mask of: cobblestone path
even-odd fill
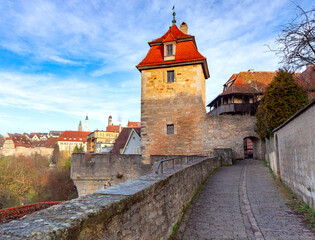
[[[267,167],[265,167],[262,161],[250,160],[244,160],[231,167],[223,167],[219,169],[209,178],[189,209],[186,213],[177,235],[175,239],[199,240],[206,239],[241,239],[300,240],[315,239],[315,235],[310,232],[305,226],[300,217],[296,215],[286,204],[286,200],[274,181]]]

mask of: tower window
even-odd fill
[[[171,71],[167,71],[167,82],[174,82],[174,71],[173,70]]]
[[[173,45],[171,44],[166,46],[167,48],[167,56],[172,55],[173,55]]]
[[[170,135],[174,134],[174,124],[168,124],[167,127],[167,134]]]

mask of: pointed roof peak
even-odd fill
[[[172,25],[163,36],[154,40],[150,42],[149,43],[150,46],[155,45],[162,44],[168,36],[171,33],[174,39],[175,40],[193,40],[194,42],[194,36],[187,34],[183,33],[177,26],[178,25]]]

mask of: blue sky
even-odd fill
[[[113,115],[113,122],[125,124],[129,121],[140,121],[140,96],[141,78],[140,73],[135,67],[145,56],[149,48],[147,42],[159,37],[166,32],[172,21],[172,7],[175,3],[177,26],[184,20],[188,25],[188,33],[195,36],[199,51],[207,58],[211,77],[207,81],[206,94],[208,103],[221,92],[223,84],[232,74],[252,68],[258,71],[275,71],[279,66],[277,57],[266,48],[265,43],[274,46],[274,40],[283,25],[296,15],[295,5],[289,0],[218,1],[210,0],[205,1],[199,0],[166,1],[158,0],[149,1],[91,0],[44,1],[30,0],[0,0],[0,134],[4,135],[7,132],[47,132],[51,130],[75,130],[80,120],[84,123],[85,115],[89,115],[89,130],[106,129],[108,115]],[[297,1],[306,11],[312,7],[312,0]]]

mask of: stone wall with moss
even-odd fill
[[[93,192],[102,188],[112,186],[143,175],[154,172],[154,168],[153,164],[143,164],[141,155],[137,155],[105,154],[91,154],[77,153],[72,155],[71,160],[71,176],[77,188],[79,196],[84,196],[93,193]]]
[[[97,191],[93,194],[59,204],[44,210],[28,215],[21,219],[0,226],[0,239],[82,239],[86,240],[93,239],[168,239],[172,231],[173,227],[180,219],[184,208],[190,201],[199,186],[216,168],[220,167],[220,161],[216,158],[204,157],[192,163],[186,164],[182,167],[178,166],[173,170],[168,170],[161,174],[150,174],[104,189]]]

